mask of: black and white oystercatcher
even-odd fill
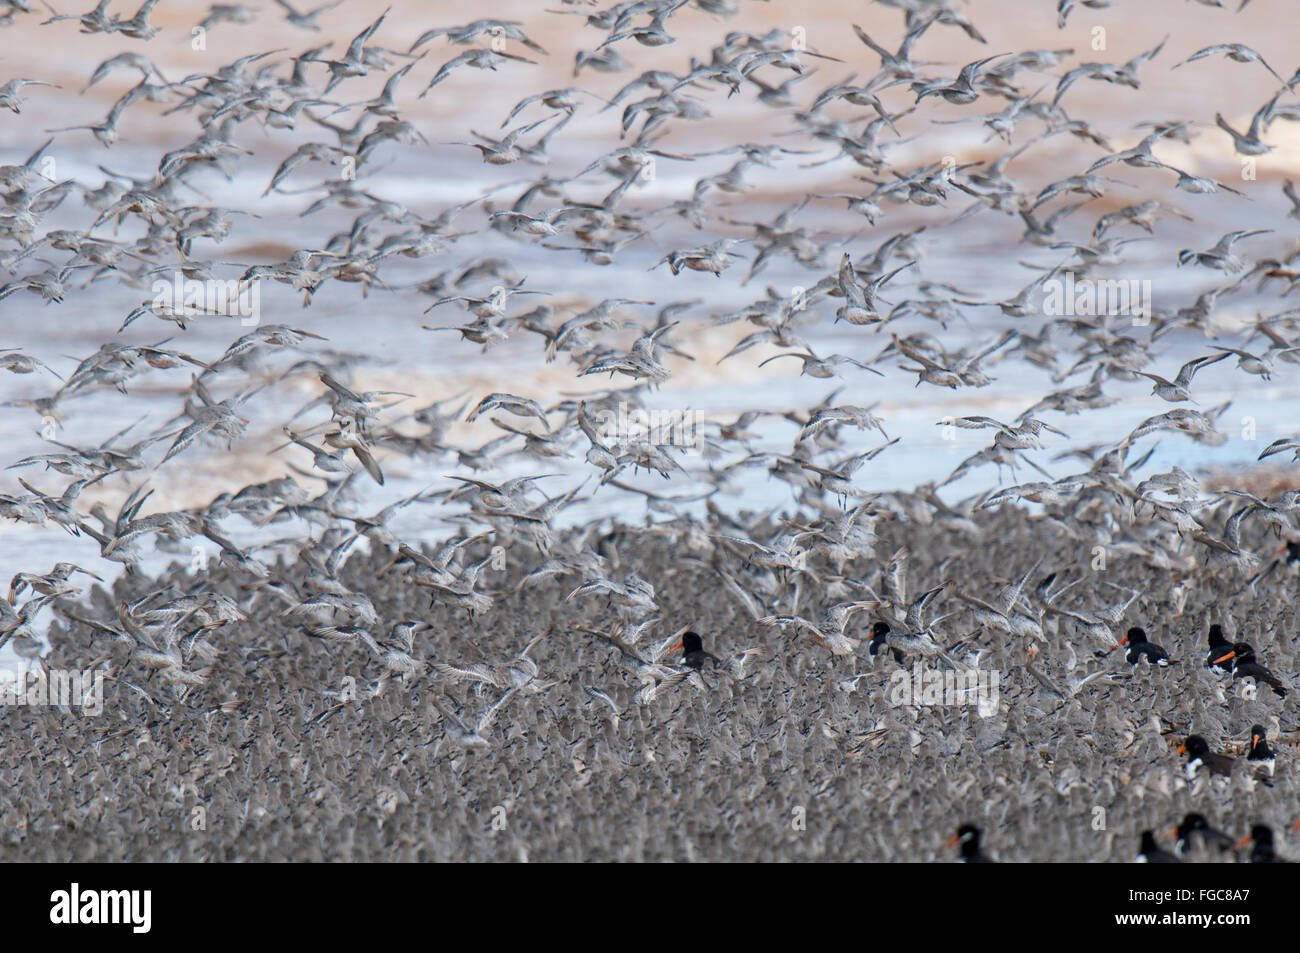
[[[1205,847],[1212,845],[1218,846],[1221,851],[1233,848],[1236,844],[1231,837],[1213,827],[1202,814],[1193,812],[1186,815],[1182,821],[1171,833],[1176,837],[1175,852],[1180,857],[1188,852],[1198,838]]]
[[[1230,649],[1216,659],[1211,659],[1209,664],[1231,661],[1233,678],[1251,677],[1257,684],[1262,683],[1269,685],[1278,697],[1285,697],[1287,689],[1278,677],[1257,661],[1253,647],[1249,643],[1239,642],[1232,645]]]
[[[964,863],[992,863],[991,859],[981,851],[981,832],[979,828],[969,824],[963,824],[945,846],[949,847],[960,844],[958,861]]]
[[[1127,645],[1126,660],[1131,666],[1144,659],[1150,664],[1162,667],[1177,664],[1169,655],[1163,647],[1149,641],[1143,628],[1134,626],[1130,628],[1124,637],[1108,650],[1097,653],[1098,657],[1103,657],[1121,646]]]
[[[1225,638],[1221,624],[1216,623],[1210,626],[1208,634],[1209,649],[1206,664],[1224,673],[1230,673],[1232,669],[1232,660],[1222,658],[1232,650],[1232,644]]]
[[[1284,859],[1278,855],[1275,848],[1273,832],[1267,825],[1257,824],[1251,828],[1250,834],[1241,840],[1236,846],[1240,848],[1245,846],[1249,843],[1253,843],[1249,863],[1286,863]]]
[[[1230,775],[1234,764],[1234,759],[1222,754],[1212,752],[1206,740],[1201,735],[1189,735],[1177,752],[1187,754],[1186,774],[1190,778],[1194,778],[1202,766],[1207,769],[1211,777],[1217,776],[1226,777]]]
[[[1251,728],[1251,746],[1246,758],[1250,764],[1265,770],[1270,777],[1274,773],[1275,761],[1275,753],[1268,744],[1266,731],[1263,726],[1256,724]]]
[[[1142,863],[1180,863],[1179,858],[1174,854],[1158,846],[1154,833],[1150,830],[1144,830],[1141,835],[1140,848],[1135,862]]]
[[[691,630],[683,634],[682,640],[670,651],[683,650],[682,664],[698,671],[702,669],[705,662],[710,660],[716,664],[720,661],[716,656],[704,650],[701,636]]]

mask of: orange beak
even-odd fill
[[[1169,831],[1167,836],[1173,837],[1177,836],[1178,831],[1177,826]]]
[[[1235,657],[1235,651],[1229,651],[1228,653],[1219,658],[1213,660],[1211,664],[1219,664]]]
[[[683,648],[684,646],[684,642],[680,642],[668,651],[673,652]]]
[[[1240,849],[1250,843],[1252,839],[1252,835],[1247,835],[1234,846],[1234,849]]]
[[[1179,746],[1177,750],[1178,753],[1182,754],[1186,752],[1186,745],[1184,744]]]
[[[1115,643],[1111,648],[1107,650],[1107,654],[1112,651],[1124,645],[1128,642],[1128,637],[1126,636]]]
[[[946,843],[945,847],[950,847],[956,845],[960,839],[960,835],[955,835]]]
[[[1300,831],[1300,819],[1296,819],[1298,820],[1292,825],[1292,831]]]
[[[1287,550],[1287,545],[1285,544],[1272,553],[1272,557],[1276,557],[1280,555]]]

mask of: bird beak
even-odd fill
[[[1128,642],[1128,638],[1129,637],[1125,636],[1103,654],[1108,654],[1118,648],[1124,645]]]
[[[674,652],[683,648],[684,646],[684,642],[680,642],[669,650],[669,652]]]
[[[1219,664],[1235,657],[1235,651],[1231,651],[1219,658],[1212,660],[1211,664]]]
[[[1247,835],[1234,845],[1234,849],[1240,849],[1245,846],[1251,841],[1252,837],[1251,835]]]
[[[954,835],[945,845],[945,847],[950,847],[956,845],[960,839],[960,835]]]
[[[1177,751],[1180,755],[1186,752],[1186,745],[1184,744],[1180,745]]]
[[[1300,819],[1296,819],[1298,820],[1292,825],[1292,832],[1300,831]]]
[[[1172,837],[1176,837],[1178,832],[1177,826],[1168,832],[1167,836]]]
[[[1276,557],[1280,555],[1287,550],[1287,545],[1285,544],[1272,553],[1272,557]]]

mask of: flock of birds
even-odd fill
[[[0,752],[0,855],[113,859],[155,857],[923,858],[948,856],[930,833],[957,820],[958,859],[983,861],[982,829],[1007,859],[1114,859],[1139,844],[1139,860],[1277,859],[1273,828],[1300,830],[1294,757],[1295,570],[1300,563],[1300,490],[1212,488],[1180,467],[1151,472],[1159,439],[1223,445],[1228,404],[1198,405],[1199,374],[1216,365],[1269,382],[1300,364],[1300,311],[1284,301],[1300,282],[1300,248],[1279,241],[1300,204],[1292,182],[1228,185],[1156,156],[1219,135],[1243,158],[1265,155],[1274,125],[1300,121],[1299,79],[1237,42],[1175,52],[1168,36],[1122,64],[1076,56],[1079,8],[1104,12],[1110,0],[1057,3],[1063,48],[996,53],[955,0],[878,0],[850,24],[861,45],[851,63],[788,33],[720,29],[744,13],[738,0],[640,0],[603,7],[570,0],[537,18],[578,17],[574,78],[620,74],[614,92],[571,86],[522,95],[494,132],[439,145],[460,133],[404,119],[411,98],[442,98],[453,73],[511,90],[551,56],[520,21],[489,19],[407,33],[385,10],[346,43],[324,42],[298,53],[261,49],[255,28],[242,31],[244,54],[215,70],[168,78],[145,51],[169,36],[150,22],[157,0],[126,16],[104,0],[88,12],[42,19],[41,39],[98,33],[138,41],[90,70],[83,92],[122,73],[139,77],[99,122],[43,131],[62,94],[34,75],[0,84],[7,152],[30,136],[26,157],[0,167],[0,301],[86,307],[107,282],[146,290],[156,278],[285,285],[303,296],[301,318],[246,326],[204,307],[150,299],[107,322],[105,342],[71,366],[22,346],[0,351],[0,368],[41,384],[3,406],[59,423],[142,386],[180,390],[174,413],[79,446],[60,439],[11,463],[0,517],[68,533],[70,560],[16,574],[0,607],[0,646],[35,664],[103,673],[108,689],[102,720],[46,707],[11,716]],[[993,435],[942,482],[866,493],[856,478],[906,449],[880,409],[838,399],[700,422],[691,449],[606,426],[700,358],[691,338],[736,323],[750,326],[717,362],[798,358],[801,376],[952,390],[944,425]],[[418,407],[409,393],[365,389],[362,357],[331,349],[309,306],[341,282],[410,323],[408,347],[474,350],[531,340],[576,388],[556,394],[458,393]],[[1277,205],[1276,228],[1234,229],[1176,257],[1212,286],[1140,323],[1129,317],[1044,315],[1041,298],[1052,279],[1101,277],[1173,220],[1194,223],[1204,201]],[[1071,107],[1085,83],[1137,90],[1154,69],[1202,70],[1209,60],[1270,73],[1276,89],[1241,133],[1218,113],[1103,132]],[[204,258],[232,234],[256,234],[258,209],[213,205],[204,190],[294,139],[263,192],[348,221],[318,244],[269,263]],[[806,285],[727,310],[687,296],[560,303],[571,276],[634,260],[656,237],[694,235],[650,264],[669,284],[703,271],[734,291],[769,267],[805,269]],[[924,247],[974,215],[1020,221],[1024,251],[1057,253],[1022,289],[990,301],[924,271]],[[447,208],[406,208],[366,178],[395,152],[455,147],[528,173]],[[48,176],[46,158],[87,133],[112,152],[123,120],[145,109],[194,127],[147,172],[90,182]],[[228,452],[273,416],[279,477],[221,491],[203,506],[161,508],[151,482],[203,457]],[[1170,406],[1107,444],[1059,449],[1057,477],[1028,454],[1067,434],[1050,422],[1115,405],[1117,383],[1137,381]],[[1003,676],[997,711],[887,704],[890,674],[917,666]],[[1046,370],[1059,385],[1009,421],[967,412],[998,364]],[[700,154],[662,140],[745,99],[770,110],[751,141]],[[803,196],[771,216],[745,199],[756,173],[839,164],[842,189]],[[949,123],[980,123],[995,158],[903,165],[889,156]],[[577,116],[607,126],[616,146],[562,170],[547,153]],[[721,156],[729,163],[668,204],[647,207],[659,169]],[[1014,162],[1068,140],[1070,174],[1030,188]],[[789,505],[755,515],[727,502],[749,480],[788,484]],[[935,34],[964,35],[980,55],[951,69],[919,57]],[[452,256],[466,239],[493,248],[399,288],[392,269]],[[274,14],[241,4],[214,4],[195,29],[226,32]],[[342,0],[310,10],[275,0],[291,27],[320,34]],[[552,263],[553,285],[520,275],[506,257],[523,244]],[[185,333],[226,322],[234,340],[217,354],[186,346]],[[1122,206],[1106,200],[1120,164],[1154,197]],[[395,469],[422,475],[423,488],[369,509]],[[846,354],[815,351],[807,339],[818,322],[844,325]],[[999,481],[963,501],[940,497],[953,482],[995,470]],[[799,218],[845,203],[851,229],[818,229]],[[708,59],[673,55],[678,36],[716,34]],[[6,27],[36,25],[30,0],[4,0]],[[413,510],[438,514],[440,537],[402,530]],[[1216,341],[1175,370],[1166,354],[1198,336]],[[1281,437],[1258,457],[1300,461],[1300,437]],[[138,568],[153,548],[182,559],[157,577]],[[897,17],[896,38],[860,26],[878,7]],[[623,509],[622,518],[577,519],[593,498]],[[1224,309],[1274,311],[1225,333]],[[300,408],[269,396],[291,385],[314,390]],[[989,336],[965,347],[948,331],[964,321]],[[365,76],[385,79],[372,99],[348,94]],[[202,566],[186,565],[197,540],[220,553]],[[654,50],[656,68],[629,75],[638,49]],[[754,442],[785,427],[793,439],[773,450]],[[1181,813],[1169,851],[1156,838]],[[886,220],[930,216],[892,234]],[[460,308],[462,323],[421,325]]]

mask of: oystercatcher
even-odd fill
[[[682,664],[697,671],[702,670],[705,661],[720,662],[719,658],[703,649],[701,636],[693,631],[688,631],[683,634],[681,641],[670,651],[683,650]]]
[[[1211,664],[1231,661],[1234,678],[1251,677],[1257,684],[1262,683],[1268,684],[1278,697],[1285,697],[1287,690],[1279,678],[1257,661],[1253,647],[1249,643],[1239,642],[1233,644],[1229,650],[1217,658],[1211,660]]]
[[[1240,848],[1253,841],[1253,846],[1249,860],[1252,863],[1285,863],[1286,861],[1277,854],[1274,844],[1273,832],[1267,825],[1257,824],[1251,828],[1251,833],[1235,845]]]
[[[1216,845],[1223,851],[1235,846],[1233,839],[1210,825],[1205,817],[1199,813],[1188,813],[1181,822],[1171,833],[1176,837],[1175,846],[1175,853],[1181,857],[1192,847],[1195,837],[1199,837],[1203,846]]]
[[[960,843],[960,854],[958,861],[964,863],[990,863],[994,861],[983,853],[980,845],[981,835],[980,829],[970,824],[964,824],[958,830],[956,834],[945,846],[949,847]]]
[[[1251,727],[1251,747],[1247,755],[1248,762],[1266,771],[1270,777],[1274,774],[1275,754],[1268,744],[1266,731],[1263,726],[1257,724]]]
[[[1156,841],[1154,833],[1150,830],[1144,830],[1141,835],[1140,849],[1135,861],[1139,863],[1181,863],[1180,859],[1174,854],[1159,847]]]
[[[1231,659],[1223,660],[1222,656],[1231,651],[1232,645],[1224,636],[1222,626],[1216,623],[1210,626],[1208,634],[1209,649],[1206,664],[1224,673],[1230,673],[1232,669]]]
[[[889,625],[882,621],[878,621],[873,624],[871,637],[868,643],[869,654],[874,657],[883,648],[887,646],[887,637],[891,630]],[[904,660],[903,654],[897,647],[889,646],[891,652],[896,662],[902,664]]]
[[[1164,648],[1147,640],[1147,635],[1143,628],[1134,626],[1130,628],[1124,637],[1108,650],[1095,653],[1099,657],[1103,657],[1122,645],[1128,646],[1125,656],[1127,662],[1131,665],[1136,665],[1144,658],[1151,664],[1163,667],[1178,663],[1167,654]]]
[[[1235,760],[1225,755],[1212,752],[1204,738],[1198,735],[1189,735],[1177,752],[1187,754],[1186,774],[1190,780],[1196,776],[1201,766],[1205,766],[1209,772],[1211,777],[1218,776],[1226,777],[1230,775]]]

